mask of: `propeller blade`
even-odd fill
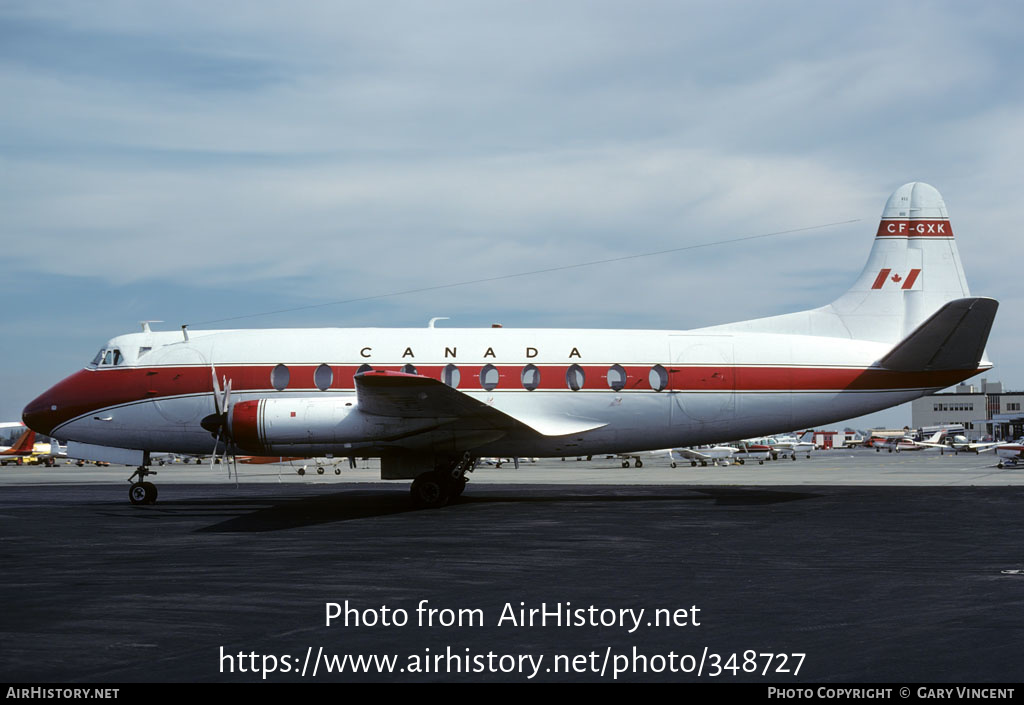
[[[220,415],[223,411],[220,406],[221,396],[221,390],[220,385],[218,382],[215,366],[211,365],[212,382],[213,390],[213,395],[215,410],[215,414]]]
[[[215,438],[215,444],[211,454],[210,469],[211,473],[216,460],[217,453],[217,449],[220,442],[220,429],[218,429],[217,434]]]
[[[226,417],[230,412],[230,404],[232,381],[225,377],[224,398],[223,396],[222,412]]]

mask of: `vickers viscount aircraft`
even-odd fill
[[[68,455],[140,466],[129,496],[137,504],[155,501],[156,487],[145,480],[149,453],[160,451],[207,455],[214,452],[278,456],[380,457],[383,479],[412,479],[411,495],[419,505],[439,506],[460,495],[477,457],[568,456],[635,453],[648,449],[701,445],[820,425],[883,409],[949,386],[991,367],[983,352],[998,302],[970,295],[943,199],[931,185],[910,182],[896,190],[887,202],[865,268],[850,290],[828,305],[796,313],[691,330],[411,329],[281,329],[154,332],[149,328],[110,339],[90,365],[48,389],[24,409],[23,419],[30,428],[68,442]]]

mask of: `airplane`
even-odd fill
[[[766,460],[772,459],[772,446],[765,444],[761,444],[745,441],[741,441],[733,445],[738,449],[735,455],[736,460],[742,464],[747,460],[757,460],[759,465],[763,465]]]
[[[878,453],[883,449],[887,449],[889,453],[896,452],[927,450],[934,450],[932,449],[944,450],[947,446],[941,442],[944,432],[940,430],[928,439],[924,441],[918,441],[909,436],[897,437],[891,437],[874,441],[873,445]]]
[[[738,448],[731,446],[712,445],[689,448],[675,448],[667,450],[671,468],[677,467],[676,454],[680,455],[684,459],[690,461],[691,466],[695,466],[699,463],[702,467],[706,467],[709,462],[716,466],[720,465],[727,466],[731,464],[733,456],[738,453]],[[742,465],[742,460],[738,461]]]
[[[998,462],[997,467],[1001,469],[1008,466],[1012,467],[1016,467],[1019,463],[1024,462],[1024,437],[1014,442],[998,444],[993,448],[1000,460]]]
[[[27,430],[25,424],[20,421],[15,422],[0,422],[0,431],[7,429],[17,429],[19,432],[19,436],[23,434]],[[8,450],[14,445],[0,445],[0,452]],[[14,438],[15,444],[20,438]]]
[[[769,450],[769,457],[774,460],[780,458],[789,458],[795,461],[799,453],[804,453],[808,459],[814,448],[814,430],[808,430],[798,438],[794,436],[779,436],[749,439],[745,442],[759,446],[767,446]]]
[[[257,329],[154,331],[144,322],[142,331],[110,338],[90,364],[54,385],[26,406],[22,418],[29,427],[67,442],[69,455],[139,466],[129,490],[130,502],[146,505],[156,500],[156,486],[146,480],[151,452],[381,458],[381,479],[411,480],[410,496],[417,507],[440,507],[461,496],[478,457],[554,457],[637,453],[645,449],[695,446],[822,425],[880,410],[943,389],[991,368],[984,351],[999,302],[969,293],[945,205],[938,190],[919,181],[899,186],[886,203],[864,269],[848,291],[826,306],[799,312],[689,330],[639,330],[460,328]]]
[[[1001,468],[1008,467],[1015,467],[1022,462],[1024,462],[1024,436],[1016,441],[1002,442],[994,442],[974,444],[977,448],[972,450],[977,454],[994,451],[999,459],[997,467]]]
[[[946,436],[945,443],[945,447],[940,449],[940,453],[951,449],[956,455],[960,452],[973,452],[976,454],[993,449],[1002,444],[997,441],[991,441],[971,442],[965,435],[954,435],[950,438]]]
[[[11,446],[5,447],[0,450],[0,465],[6,466],[10,463],[21,465],[32,461],[34,451],[36,432],[30,428],[26,428]]]
[[[792,436],[775,436],[776,448],[787,451],[787,454],[791,454],[794,460],[798,454],[803,453],[809,460],[811,452],[815,449],[814,438],[814,430],[805,431],[799,438]]]

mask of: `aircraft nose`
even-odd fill
[[[29,403],[23,410],[22,419],[26,426],[40,434],[49,435],[56,424],[56,407],[50,400],[48,395],[44,394]]]

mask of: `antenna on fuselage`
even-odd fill
[[[440,317],[434,317],[429,320],[428,324],[428,328],[431,329],[435,328],[435,323],[440,320],[449,320],[451,317],[444,317],[438,316]]]
[[[188,323],[181,326],[181,327],[183,334],[185,343],[189,341],[187,330]]]
[[[148,334],[152,332],[150,326],[151,323],[160,323],[165,322],[160,320],[145,320],[140,322],[143,332]]]

